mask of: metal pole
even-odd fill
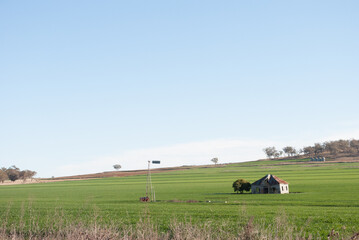
[[[152,184],[151,176],[151,172],[150,167],[151,162],[149,159],[148,164],[147,180],[146,189],[146,197],[149,201],[156,202],[155,191]],[[155,164],[160,164],[160,161],[156,160],[153,160],[152,163]]]
[[[150,161],[148,161],[148,172],[147,177],[146,192],[146,196],[148,199],[150,188],[149,190],[150,186]]]
[[[149,180],[150,192],[151,200],[150,198],[151,203],[152,201],[156,201],[155,200],[153,193],[154,194],[152,183],[151,174],[150,166],[149,168]],[[149,167],[150,165],[150,160],[149,162]]]
[[[155,201],[154,194],[154,192],[152,184],[151,173],[150,174],[150,186],[151,198],[151,202],[154,201]]]

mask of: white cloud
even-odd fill
[[[122,165],[122,170],[146,169],[148,160],[161,160],[161,164],[153,167],[169,167],[187,165],[194,165],[211,164],[210,160],[214,157],[218,157],[220,163],[236,162],[240,162],[259,159],[264,157],[262,150],[266,146],[278,145],[274,142],[258,141],[249,141],[220,139],[220,140],[216,140],[178,144],[174,145],[152,148],[132,150],[116,156],[107,156],[101,157],[84,162],[66,165],[59,167],[56,176],[61,176],[70,175],[91,173],[107,171],[113,171],[112,166],[117,163]]]
[[[359,130],[350,130],[352,131],[347,131],[339,133],[334,134],[329,136],[324,140],[322,141],[329,141],[343,139],[359,139]]]
[[[58,176],[63,176],[93,173],[115,170],[111,167],[115,164],[121,164],[123,170],[147,169],[147,160],[161,160],[161,164],[153,167],[169,167],[187,165],[198,165],[211,164],[210,160],[214,157],[218,157],[220,163],[240,162],[260,159],[265,157],[262,149],[269,146],[274,146],[279,149],[289,145],[298,148],[311,145],[317,142],[321,142],[333,140],[344,139],[359,138],[359,130],[334,134],[330,136],[313,138],[312,137],[300,138],[289,141],[265,141],[225,139],[221,139],[197,142],[193,142],[159,147],[133,150],[125,152],[121,154],[109,156],[103,156],[92,159],[88,161],[60,166],[53,175]]]

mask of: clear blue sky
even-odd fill
[[[0,167],[13,165],[38,171],[40,177],[59,176],[112,170],[112,164],[119,163],[126,169],[144,169],[148,159],[161,159],[164,166],[210,163],[211,157],[219,157],[220,162],[239,162],[264,157],[262,147],[274,145],[279,148],[289,144],[299,148],[316,142],[344,138],[359,138],[359,1],[129,1],[5,1],[0,1]]]

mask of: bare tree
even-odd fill
[[[306,155],[310,155],[310,156],[314,154],[314,147],[310,146],[305,147],[303,149],[303,153]]]
[[[353,153],[359,153],[359,140],[352,139],[350,142],[350,148],[351,148]]]
[[[13,166],[7,169],[6,172],[9,179],[10,180],[14,182],[15,181],[18,179],[19,179],[20,175],[20,169],[18,168],[14,165]]]
[[[293,157],[294,156],[298,156],[299,155],[299,151],[297,151],[294,147],[291,153]]]
[[[298,155],[300,155],[304,154],[304,150],[302,148],[298,150]]]
[[[350,141],[348,140],[339,140],[337,141],[336,141],[341,153],[349,153],[350,151]]]
[[[319,143],[315,143],[314,146],[314,154],[317,156],[321,154],[322,152],[323,154],[324,149],[323,145]]]
[[[279,153],[279,157],[282,157],[284,152],[281,150],[277,153]]]
[[[212,158],[211,161],[216,165],[218,162],[218,158],[216,157],[217,158]]]
[[[123,167],[119,164],[116,164],[112,166],[115,168],[113,169],[118,170],[122,168]]]
[[[340,150],[339,151],[339,146],[333,141],[329,141],[331,142],[326,142],[324,143],[325,149],[325,151],[329,152],[332,155],[336,156],[338,154]]]
[[[294,147],[290,146],[285,147],[283,149],[284,153],[286,153],[288,157],[291,156],[296,155],[296,151]]]
[[[24,171],[20,171],[19,174],[19,178],[23,180],[24,183],[27,179],[29,179],[33,180],[32,179],[37,173],[35,171],[27,170],[22,170]]]
[[[264,148],[263,150],[269,159],[270,158],[275,157],[277,156],[277,152],[278,152],[275,147],[266,147],[268,148]]]
[[[0,172],[0,182],[3,183],[4,183],[4,181],[8,179],[8,176],[6,172],[5,173],[6,168],[5,170],[1,169]]]

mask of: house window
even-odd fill
[[[259,187],[256,187],[256,192],[259,193],[260,191]]]
[[[288,190],[288,186],[286,186],[286,190]]]
[[[282,191],[284,191],[284,187],[282,185]]]

